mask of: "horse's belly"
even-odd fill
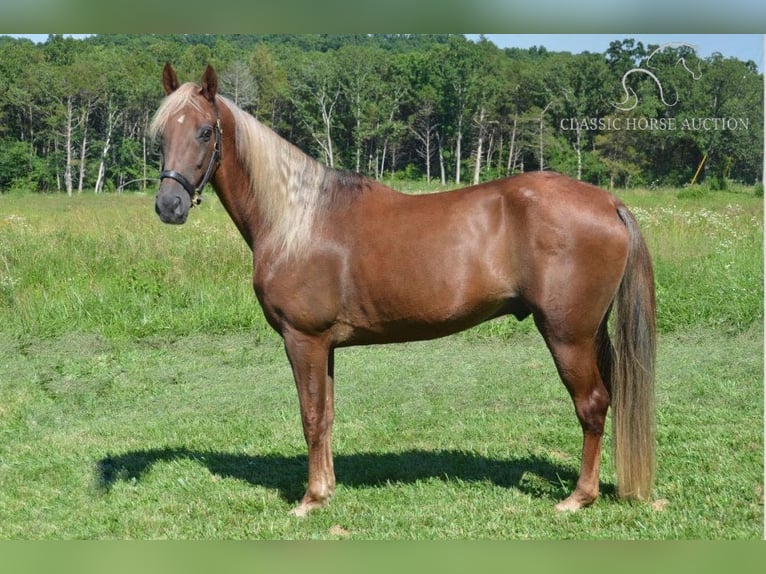
[[[402,266],[397,267],[398,273],[383,273],[386,269],[379,269],[376,278],[369,277],[363,282],[365,287],[354,290],[355,301],[349,301],[347,307],[356,310],[348,319],[350,343],[383,343],[436,338],[464,330],[494,317],[510,313],[526,316],[510,277],[499,277],[483,264],[436,266],[424,260],[421,265],[408,268],[408,273],[402,273]]]

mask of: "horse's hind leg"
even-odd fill
[[[556,509],[561,511],[578,509],[594,502],[599,495],[599,472],[602,440],[607,412],[610,403],[609,394],[600,374],[605,367],[604,359],[599,360],[597,346],[599,338],[607,335],[599,329],[599,337],[589,336],[562,336],[548,325],[541,330],[554,359],[559,374],[570,394],[583,432],[583,442],[580,472],[576,487],[569,497],[557,504]]]

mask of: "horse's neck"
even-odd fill
[[[212,180],[212,184],[221,203],[231,219],[248,245],[252,249],[257,234],[258,224],[257,217],[253,217],[253,209],[244,201],[247,191],[247,179],[242,177],[232,177],[222,164]]]
[[[248,244],[253,248],[255,242],[272,245],[277,250],[290,254],[305,247],[310,238],[315,218],[322,204],[322,187],[326,172],[325,167],[252,116],[233,106],[227,108],[223,114],[226,125],[223,164],[218,168],[219,176],[214,181],[217,185],[216,189],[226,209]]]

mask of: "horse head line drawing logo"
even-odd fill
[[[675,95],[675,101],[671,103],[666,100],[662,84],[656,74],[651,71],[650,68],[655,69],[649,65],[654,55],[669,48],[679,48],[683,47],[690,48],[697,55],[697,47],[691,44],[680,42],[669,42],[661,45],[651,52],[644,65],[646,67],[635,67],[627,71],[622,77],[621,84],[625,98],[620,102],[611,104],[616,108],[622,111],[631,111],[637,107],[639,100],[638,96],[631,86],[627,85],[628,77],[634,74],[643,74],[652,79],[658,88],[660,99],[666,106],[671,107],[677,104],[679,100],[677,89]],[[692,77],[695,81],[700,79],[702,75],[699,60],[697,63],[697,73],[690,69],[684,56],[681,56],[676,62],[676,66],[680,63],[683,67]],[[632,105],[628,104],[632,101]]]

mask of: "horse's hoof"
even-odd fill
[[[301,518],[303,518],[307,516],[310,510],[309,506],[302,504],[294,508],[290,511],[290,515]]]
[[[307,516],[312,510],[326,506],[327,502],[307,501],[309,502],[303,501],[301,503],[290,511],[290,515],[302,518]]]
[[[573,501],[568,498],[562,501],[555,506],[555,510],[559,512],[573,512],[579,510],[583,506],[575,501]]]
[[[555,507],[556,511],[561,512],[573,512],[588,506],[592,504],[593,500],[589,501],[584,501],[577,497],[573,494],[564,500],[558,503]]]

